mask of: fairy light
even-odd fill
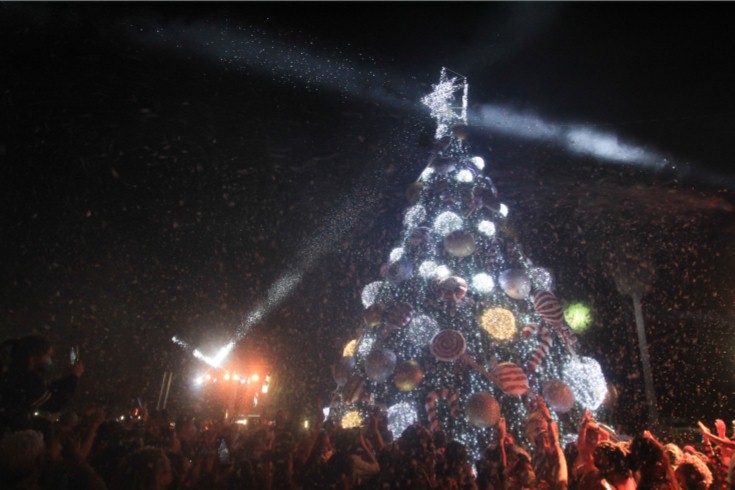
[[[389,257],[390,262],[394,262],[402,258],[404,254],[404,249],[399,247],[400,248],[395,248],[390,252]]]
[[[383,285],[383,281],[376,281],[368,284],[364,287],[361,296],[361,300],[365,308],[370,307],[376,300],[378,296]]]
[[[494,236],[496,232],[496,228],[493,222],[486,220],[484,220],[479,223],[477,227],[479,232],[488,237]]]
[[[457,181],[464,183],[469,183],[473,181],[474,177],[473,173],[469,170],[465,169],[459,171],[455,177]]]
[[[353,339],[346,344],[343,350],[343,357],[354,357],[357,351],[357,343],[358,345],[357,339]]]
[[[517,332],[515,318],[512,312],[503,308],[491,308],[484,311],[479,322],[482,328],[496,340],[504,341],[512,339]]]
[[[592,358],[586,357],[580,357],[571,360],[563,368],[563,375],[564,379],[571,389],[574,394],[576,400],[586,407],[592,410],[597,410],[602,404],[607,394],[607,384],[603,374],[599,363]]]
[[[344,429],[348,429],[353,428],[362,427],[363,421],[359,411],[353,410],[348,412],[343,416],[341,420],[341,424]]]
[[[446,211],[437,216],[434,222],[434,230],[442,236],[447,236],[452,232],[461,229],[463,226],[463,221],[461,217],[454,213],[449,211]]]
[[[485,273],[477,273],[472,279],[472,285],[475,290],[483,294],[488,294],[493,290],[494,286],[494,282],[491,276]]]
[[[406,402],[400,402],[388,408],[387,412],[388,428],[392,433],[395,439],[396,438],[400,437],[404,430],[418,420],[416,411],[410,403]]]
[[[427,214],[423,205],[418,204],[408,208],[405,214],[403,222],[406,227],[410,229],[418,226],[422,224],[426,218]]]
[[[374,337],[368,337],[364,336],[359,344],[357,348],[357,353],[361,356],[366,356],[370,352],[375,341]]]

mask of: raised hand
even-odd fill
[[[716,419],[715,424],[717,435],[721,438],[727,438],[726,433],[726,427],[725,422],[721,419]]]

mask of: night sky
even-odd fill
[[[393,2],[93,3],[1,3],[0,181],[2,188],[0,287],[0,324],[4,338],[39,331],[56,343],[56,365],[64,365],[69,346],[77,342],[87,366],[76,403],[98,402],[119,411],[136,395],[155,403],[164,370],[174,371],[172,407],[197,406],[191,379],[207,367],[170,340],[175,335],[211,355],[258,309],[267,313],[250,327],[236,355],[265,362],[291,400],[326,399],[334,386],[329,368],[362,321],[361,288],[379,277],[379,269],[400,237],[407,188],[424,168],[435,128],[421,102],[444,65],[470,79],[470,145],[487,163],[526,255],[555,273],[560,300],[585,302],[594,308],[594,325],[580,337],[583,354],[597,358],[620,394],[617,422],[633,429],[645,410],[631,300],[617,291],[610,265],[648,261],[656,270],[643,303],[661,415],[672,424],[735,416],[735,307],[733,238],[735,234],[735,57],[727,3],[654,2],[586,3]],[[576,142],[540,130],[550,127],[567,136],[581,127],[639,151],[628,161],[574,151]]]

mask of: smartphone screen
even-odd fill
[[[218,455],[220,464],[226,465],[230,463],[230,454],[229,449],[226,443],[225,439],[222,439],[218,448]]]
[[[76,364],[78,360],[78,353],[76,345],[71,347],[70,356],[70,361],[72,365],[76,365]]]

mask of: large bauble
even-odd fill
[[[516,269],[507,269],[500,274],[498,280],[501,287],[506,294],[511,298],[521,300],[527,298],[531,290],[531,282],[527,275],[523,271]]]
[[[473,425],[482,428],[491,427],[498,423],[500,416],[500,407],[496,399],[489,392],[480,392],[472,394],[466,403],[465,411],[468,421]]]
[[[513,396],[520,396],[526,393],[530,390],[528,380],[524,371],[516,364],[509,362],[501,362],[493,369],[493,373],[501,390],[506,393]]]
[[[393,382],[400,391],[412,391],[423,379],[424,373],[419,363],[413,360],[409,360],[399,364],[394,373]]]
[[[574,396],[572,391],[568,385],[560,380],[556,379],[545,382],[542,388],[542,394],[549,408],[559,413],[568,413],[573,408],[574,400]]]
[[[460,302],[465,296],[468,289],[468,284],[463,278],[456,276],[452,276],[446,278],[437,280],[436,286],[439,298],[448,302]]]
[[[336,383],[338,387],[345,385],[351,372],[355,366],[355,358],[351,356],[343,357],[335,364],[333,371],[333,376]]]
[[[472,255],[476,249],[476,244],[474,236],[468,231],[459,229],[452,232],[444,238],[444,247],[447,252],[456,257],[463,258]]]
[[[395,353],[388,349],[376,349],[369,354],[365,360],[365,368],[367,376],[372,380],[378,382],[384,381],[390,377],[396,367],[397,357]]]
[[[394,284],[399,284],[412,276],[414,266],[409,260],[402,258],[388,265],[386,272],[386,278]]]
[[[426,246],[429,242],[431,235],[431,229],[425,226],[420,226],[411,230],[407,242],[410,248],[414,249],[418,249]]]
[[[411,321],[413,314],[413,308],[411,304],[404,302],[399,302],[389,307],[386,312],[385,318],[387,326],[391,328],[403,328]]]

